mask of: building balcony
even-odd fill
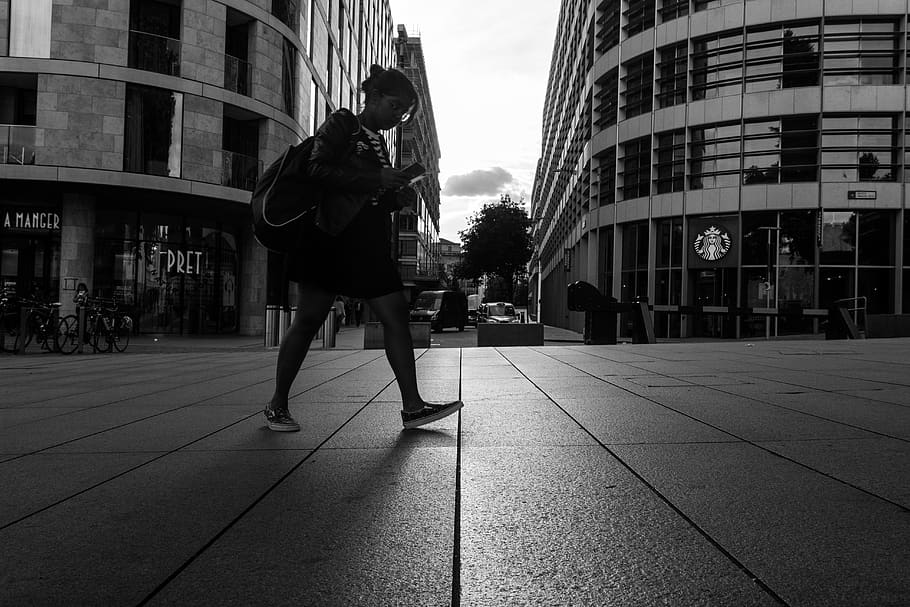
[[[0,163],[5,164],[31,165],[35,163],[36,127],[25,125],[0,125],[0,145],[2,149],[0,153]]]
[[[251,63],[230,55],[225,54],[225,75],[224,88],[230,91],[246,96],[250,96],[251,92],[252,72],[252,67]]]
[[[181,44],[180,40],[130,29],[128,66],[132,68],[175,76],[180,76],[180,64]]]
[[[234,188],[252,191],[263,168],[263,163],[257,158],[225,150],[222,150],[222,185]]]

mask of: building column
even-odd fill
[[[264,320],[266,301],[266,290],[268,270],[268,251],[255,240],[251,227],[248,222],[244,228],[242,235],[240,290],[238,296],[238,306],[239,310],[238,331],[240,335],[254,336],[264,334]]]
[[[80,194],[64,193],[62,201],[60,274],[59,300],[61,304],[60,315],[75,313],[76,304],[72,300],[79,284],[84,283],[88,288],[89,294],[93,292],[93,279],[95,248],[96,197]]]

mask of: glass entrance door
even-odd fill
[[[692,295],[692,304],[694,308],[692,333],[694,337],[729,338],[735,337],[735,319],[729,315],[730,307],[735,305],[736,283],[736,268],[719,268],[706,270],[690,270],[690,291]]]

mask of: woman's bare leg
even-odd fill
[[[401,393],[403,408],[407,411],[420,410],[426,404],[421,397],[418,389],[412,339],[409,326],[409,307],[402,292],[397,292],[367,300],[369,305],[383,325],[386,356],[394,373]]]
[[[324,321],[334,301],[334,294],[314,285],[299,285],[297,311],[293,322],[285,335],[280,347],[277,362],[275,391],[270,401],[270,406],[272,410],[287,409],[289,394],[292,385],[307,354],[311,342]]]

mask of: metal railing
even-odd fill
[[[222,150],[222,185],[250,191],[254,189],[257,180],[262,171],[263,163],[257,158],[233,152],[226,150]]]
[[[24,125],[0,125],[0,145],[2,149],[0,153],[0,163],[27,165],[35,164],[36,127]]]
[[[250,96],[251,92],[252,72],[252,65],[248,62],[227,54],[225,54],[225,63],[224,67],[225,73],[224,88],[242,95]]]
[[[128,67],[174,76],[180,76],[181,41],[175,39],[136,30],[129,30],[129,50]]]

